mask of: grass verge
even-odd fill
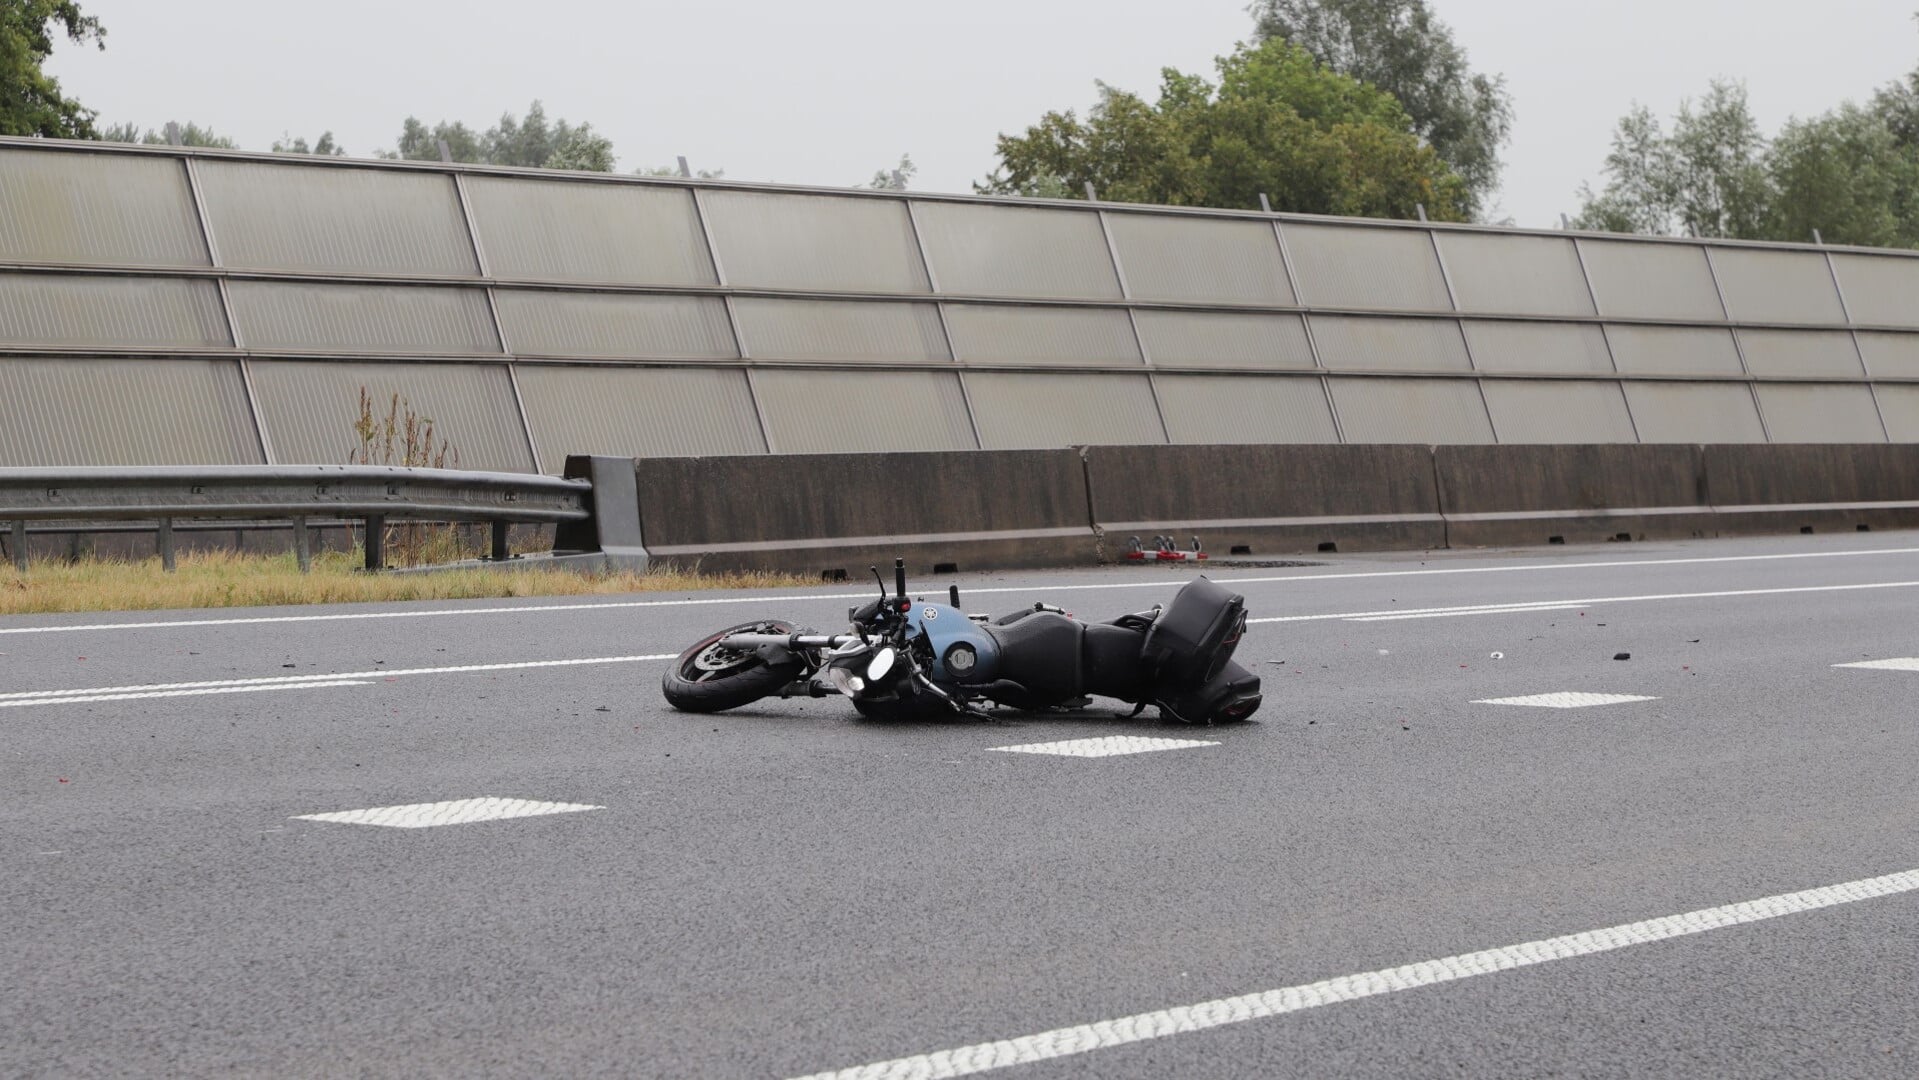
[[[134,562],[98,559],[67,563],[36,561],[24,574],[8,566],[0,570],[0,615],[75,612],[239,607],[361,602],[611,594],[702,589],[793,587],[819,583],[793,575],[769,573],[702,573],[668,569],[593,575],[554,570],[463,569],[423,574],[367,574],[356,569],[363,559],[358,554],[336,553],[316,554],[312,573],[301,574],[292,554],[273,556],[210,552],[180,555],[176,573],[164,573],[157,559]]]

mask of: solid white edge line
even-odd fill
[[[1919,580],[1833,585],[1807,586],[1605,597],[1463,606],[1450,608],[1395,610],[1264,617],[1247,620],[1249,624],[1279,623],[1330,620],[1385,621],[1397,618],[1430,617],[1539,611],[1594,606],[1599,604],[1854,591],[1919,587]]]
[[[871,592],[852,592],[595,603],[369,612],[14,627],[0,627],[0,635],[366,620],[505,614],[503,615],[764,603],[835,601],[870,598]],[[1238,585],[1443,575],[1500,573],[1877,556],[1919,553],[1919,547],[1827,552],[1791,552],[1779,554],[1530,564],[1481,567],[1445,567],[1395,571],[1372,571],[1219,578],[1218,583]],[[1088,584],[979,587],[966,589],[967,594],[1048,593],[1118,589],[1167,589],[1185,584],[1182,580]],[[1194,570],[1210,569],[1209,565],[1193,563]]]
[[[962,1076],[1291,1013],[1297,1011],[1614,950],[1844,904],[1919,890],[1919,869],[1594,930],[1260,992],[1204,1002],[805,1076],[796,1080],[926,1080]]]
[[[285,688],[339,680],[378,680],[408,676],[483,672],[641,662],[675,659],[678,654],[649,654],[643,655],[503,663],[287,676],[226,680],[0,693],[0,705],[30,699],[35,704],[81,695],[120,694],[180,691],[207,691],[219,688]]]

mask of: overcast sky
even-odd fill
[[[566,0],[542,5],[516,0],[82,0],[109,30],[105,53],[62,45],[49,66],[67,90],[111,122],[195,121],[261,150],[285,132],[312,139],[328,128],[355,157],[393,145],[404,116],[465,121],[478,129],[540,97],[550,116],[589,122],[613,140],[623,172],[687,156],[696,167],[724,168],[729,179],[856,184],[910,151],[921,170],[916,189],[960,192],[993,167],[995,135],[1022,130],[1047,110],[1090,105],[1097,79],[1151,96],[1163,65],[1211,73],[1211,59],[1250,34],[1243,0],[984,0],[942,5],[858,0],[673,0]],[[1614,121],[1637,99],[1665,115],[1717,75],[1746,81],[1760,122],[1769,132],[1790,115],[1813,115],[1901,76],[1919,64],[1918,0],[1828,0],[1818,5],[1761,0],[1431,0],[1480,71],[1505,74],[1518,114],[1494,214],[1543,227],[1576,210],[1579,181],[1596,180]]]

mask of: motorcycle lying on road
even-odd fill
[[[733,708],[770,696],[847,697],[861,715],[878,719],[906,719],[958,714],[986,718],[983,703],[1027,711],[1085,707],[1097,695],[1132,704],[1134,716],[1152,703],[1166,716],[1189,724],[1244,721],[1261,705],[1260,679],[1231,659],[1247,623],[1243,597],[1202,576],[1182,587],[1169,605],[1099,623],[1082,622],[1056,607],[1040,603],[995,620],[961,611],[957,585],[949,588],[949,605],[908,597],[903,559],[895,562],[895,593],[889,597],[882,579],[879,598],[848,612],[851,633],[822,635],[775,620],[742,624],[710,634],[681,653],[662,678],[666,701],[681,711],[708,713]]]

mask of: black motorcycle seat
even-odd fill
[[[1031,612],[1010,623],[985,625],[984,629],[998,641],[1001,649],[998,677],[1020,684],[1038,700],[1060,699],[1078,696],[1082,693],[1081,641],[1086,629],[1085,624],[1052,612]]]
[[[1110,624],[1087,624],[1082,645],[1082,693],[1113,697],[1132,703],[1147,698],[1146,673],[1140,661],[1143,633],[1140,629]]]

